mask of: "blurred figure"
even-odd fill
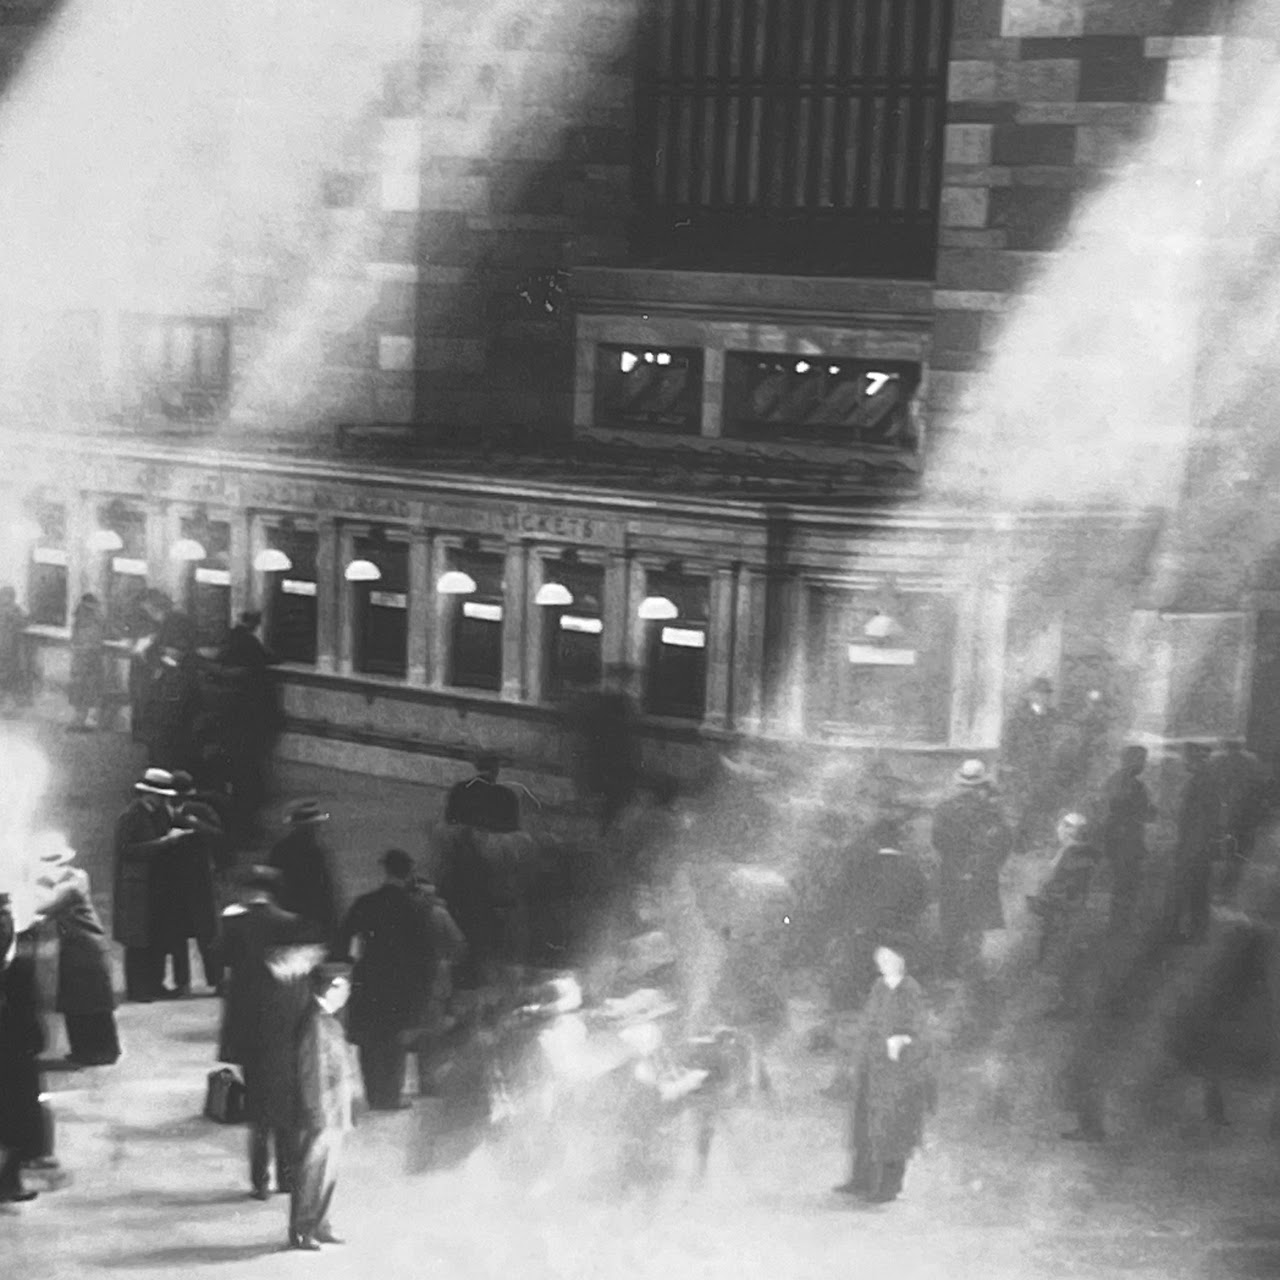
[[[1220,830],[1220,855],[1224,864],[1221,885],[1224,894],[1233,895],[1252,856],[1259,828],[1265,815],[1268,784],[1267,772],[1257,756],[1247,750],[1244,740],[1227,738],[1209,764],[1221,805]]]
[[[345,1036],[338,1015],[347,1002],[351,991],[348,966],[325,964],[314,970],[309,982],[311,994],[297,1040],[296,1071],[296,1167],[289,1219],[289,1245],[297,1250],[316,1251],[321,1245],[343,1243],[333,1232],[329,1219],[343,1137],[352,1128],[353,1079]]]
[[[465,954],[466,944],[464,935],[450,914],[446,903],[429,881],[417,877],[410,886],[415,905],[424,918],[430,939],[431,967],[428,995],[421,1023],[415,1030],[410,1046],[416,1060],[419,1095],[434,1092],[433,1074],[439,1049],[446,1029],[453,988],[453,972]]]
[[[853,1100],[849,1136],[852,1165],[849,1179],[835,1190],[875,1203],[889,1203],[900,1194],[908,1161],[923,1139],[925,1115],[934,1108],[935,1096],[925,1002],[920,986],[907,973],[906,948],[898,938],[886,937],[875,947],[874,960],[879,974],[867,1002],[853,1063]]]
[[[304,946],[309,934],[301,918],[278,907],[273,895],[281,875],[271,867],[252,866],[240,875],[240,903],[227,908],[222,917],[223,1011],[217,1056],[221,1062],[240,1066],[244,1075],[246,1112],[249,1128],[250,1195],[265,1200],[270,1194],[272,1146],[274,1150],[277,1190],[290,1191],[293,1182],[296,1075],[295,1070],[295,1035],[308,998],[307,974],[323,953],[321,948]]]
[[[13,716],[21,706],[30,704],[32,677],[26,636],[27,614],[18,606],[15,588],[6,585],[0,588],[0,715]]]
[[[408,1105],[402,1098],[408,1044],[426,1019],[434,974],[431,922],[414,890],[414,863],[408,852],[392,848],[380,857],[385,883],[354,901],[341,927],[337,953],[354,960],[347,1037],[357,1046],[366,1099],[372,1110],[396,1110]]]
[[[966,760],[953,777],[959,791],[939,804],[933,817],[932,844],[939,857],[939,918],[944,971],[954,978],[979,961],[984,931],[1005,927],[999,888],[1000,872],[1012,849],[1011,833],[994,797],[992,779],[981,759]]]
[[[1148,760],[1147,748],[1135,745],[1123,748],[1119,767],[1108,780],[1103,791],[1101,828],[1104,854],[1110,867],[1112,879],[1111,924],[1114,929],[1122,930],[1130,924],[1140,894],[1146,858],[1145,827],[1158,816],[1141,776]]]
[[[97,596],[87,592],[79,601],[73,613],[70,638],[71,664],[68,697],[74,715],[68,727],[72,731],[88,731],[90,715],[97,711],[97,729],[108,729],[115,718],[110,699],[111,682],[108,675],[108,657],[104,646],[107,633],[105,616]]]
[[[115,1015],[115,1002],[110,965],[109,945],[105,930],[92,903],[87,872],[72,864],[76,854],[60,836],[45,839],[39,857],[37,909],[43,918],[53,923],[58,944],[56,1010],[63,1015],[69,1048],[66,1060],[78,1066],[112,1065],[121,1055]]]
[[[447,795],[444,819],[447,824],[467,826],[483,831],[502,833],[517,831],[520,827],[519,798],[514,790],[498,782],[501,760],[496,754],[488,753],[477,756],[474,776],[453,785]]]
[[[307,800],[293,804],[286,816],[287,833],[272,848],[267,862],[282,874],[277,896],[282,908],[298,915],[312,927],[314,935],[330,946],[336,943],[341,915],[334,881],[332,853],[320,838],[323,825],[331,818],[315,801]]]
[[[1034,680],[1005,723],[1001,740],[1001,777],[1006,780],[1016,818],[1013,846],[1020,854],[1029,851],[1048,835],[1050,817],[1058,805],[1058,780],[1054,770],[1061,725],[1060,717],[1052,702],[1053,686],[1045,676]]]
[[[21,935],[29,921],[15,919],[9,895],[0,893],[0,1203],[26,1202],[35,1199],[38,1193],[24,1188],[22,1177],[23,1164],[46,1156],[45,1121],[40,1101],[41,1086],[38,1059],[45,1046],[44,1030],[39,1016],[36,990],[34,950],[29,940]]]
[[[232,793],[235,797],[238,828],[248,833],[265,800],[270,762],[282,721],[278,688],[270,670],[277,660],[258,637],[263,615],[256,610],[241,612],[217,661],[231,682],[233,691],[223,726],[222,743],[230,763]]]
[[[1215,778],[1210,768],[1210,747],[1200,743],[1185,743],[1183,749],[1183,759],[1187,774],[1180,797],[1172,883],[1168,913],[1168,928],[1171,941],[1197,943],[1205,939],[1209,929],[1211,879],[1216,837],[1220,828],[1221,806]]]
[[[171,772],[150,767],[135,787],[135,796],[116,823],[114,839],[115,863],[113,906],[113,939],[125,947],[126,999],[145,1003],[162,997],[166,951],[165,922],[171,905],[164,896],[173,879],[161,865],[181,843],[193,837],[194,831],[177,823],[176,790]]]
[[[602,689],[581,696],[570,712],[569,723],[573,759],[572,770],[579,796],[600,802],[600,831],[606,834],[635,796],[641,781],[641,768],[636,705],[632,690],[634,680],[633,669],[625,664],[609,664],[604,673]]]

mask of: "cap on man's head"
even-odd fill
[[[381,855],[380,862],[385,872],[389,875],[399,879],[407,879],[412,876],[415,864],[411,855],[402,849],[393,848],[388,850]]]
[[[252,630],[258,626],[262,620],[262,613],[257,610],[247,610],[241,612],[238,616],[238,624]]]
[[[286,817],[287,825],[296,827],[329,820],[330,815],[314,800],[306,800],[294,804],[288,811]]]
[[[496,772],[500,770],[502,762],[501,758],[497,753],[485,752],[477,755],[475,761],[477,772],[481,773]]]
[[[175,797],[178,793],[176,788],[174,775],[170,771],[159,768],[147,768],[141,780],[135,783],[135,791],[146,794],[154,794]]]
[[[188,795],[195,791],[194,779],[190,773],[180,770],[175,770],[172,774],[173,787],[179,795]]]

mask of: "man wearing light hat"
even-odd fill
[[[332,855],[319,836],[330,816],[315,800],[303,800],[292,805],[286,815],[287,833],[272,848],[267,862],[280,873],[281,880],[275,896],[282,908],[299,916],[313,928],[315,935],[331,947],[337,943],[341,915],[334,883]]]
[[[987,930],[1005,927],[999,893],[999,873],[1012,848],[1012,835],[992,792],[994,787],[987,767],[979,758],[964,761],[953,777],[957,791],[938,805],[933,818],[932,843],[939,856],[939,915],[944,969],[954,977],[980,956],[982,934]]]
[[[113,909],[113,938],[125,947],[126,996],[130,1001],[148,1002],[162,996],[165,957],[161,942],[163,914],[167,908],[155,876],[156,862],[192,836],[192,830],[175,825],[177,791],[170,771],[149,767],[134,789],[135,796],[117,822],[114,836],[115,862]]]

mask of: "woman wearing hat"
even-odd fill
[[[52,833],[42,839],[37,886],[37,908],[41,916],[53,923],[59,944],[56,1009],[63,1014],[69,1047],[68,1061],[81,1066],[111,1065],[121,1056],[114,1010],[115,1006],[105,930],[92,904],[87,873],[72,864],[75,853],[60,836]]]

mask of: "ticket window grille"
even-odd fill
[[[353,594],[355,651],[353,656],[355,670],[362,673],[398,678],[406,677],[408,660],[409,552],[406,544],[368,539],[356,539],[355,558],[372,561],[381,571],[382,577],[377,581],[349,583]]]
[[[154,631],[154,624],[143,608],[142,601],[148,589],[148,565],[146,557],[146,518],[141,512],[121,512],[113,516],[102,525],[120,535],[122,545],[119,549],[105,553],[106,563],[104,577],[105,611],[109,634],[120,638],[138,639]]]
[[[504,613],[504,558],[501,554],[460,550],[451,555],[449,568],[468,574],[476,584],[476,591],[472,594],[451,596],[450,645],[448,685],[455,687],[494,691],[501,690]]]
[[[930,278],[935,255],[951,0],[646,0],[639,44],[636,249],[638,258],[661,266],[722,270]]]
[[[805,717],[807,730],[815,735],[944,745],[950,736],[955,630],[955,602],[942,592],[908,591],[895,593],[890,604],[880,600],[870,591],[818,588],[810,592]]]
[[[185,607],[195,626],[198,648],[220,648],[227,640],[231,618],[230,524],[224,521],[205,522],[184,519],[181,523],[181,537],[200,543],[207,551],[203,560],[185,562],[183,599]]]
[[[598,687],[601,678],[602,664],[604,572],[600,567],[549,564],[544,574],[545,581],[562,584],[572,596],[571,604],[539,606],[543,615],[544,691],[549,698],[555,699]]]
[[[276,528],[268,532],[267,545],[288,555],[291,566],[288,570],[272,573],[266,596],[268,604],[265,630],[267,647],[281,661],[309,665],[316,664],[318,621],[317,598],[317,569],[318,535],[313,531]]]
[[[680,434],[700,434],[703,390],[703,357],[701,349],[660,348],[636,345],[600,344],[597,351],[596,402],[594,420],[598,426],[620,429],[645,429]]]
[[[40,532],[29,556],[27,590],[29,621],[39,625],[62,627],[68,623],[69,563],[66,536],[66,508],[59,503],[41,507],[36,517]]]
[[[645,672],[644,709],[650,715],[701,721],[705,712],[709,605],[709,584],[706,578],[670,573],[650,573],[647,579],[647,596],[671,601],[677,610],[675,617],[638,621],[645,630]]]

